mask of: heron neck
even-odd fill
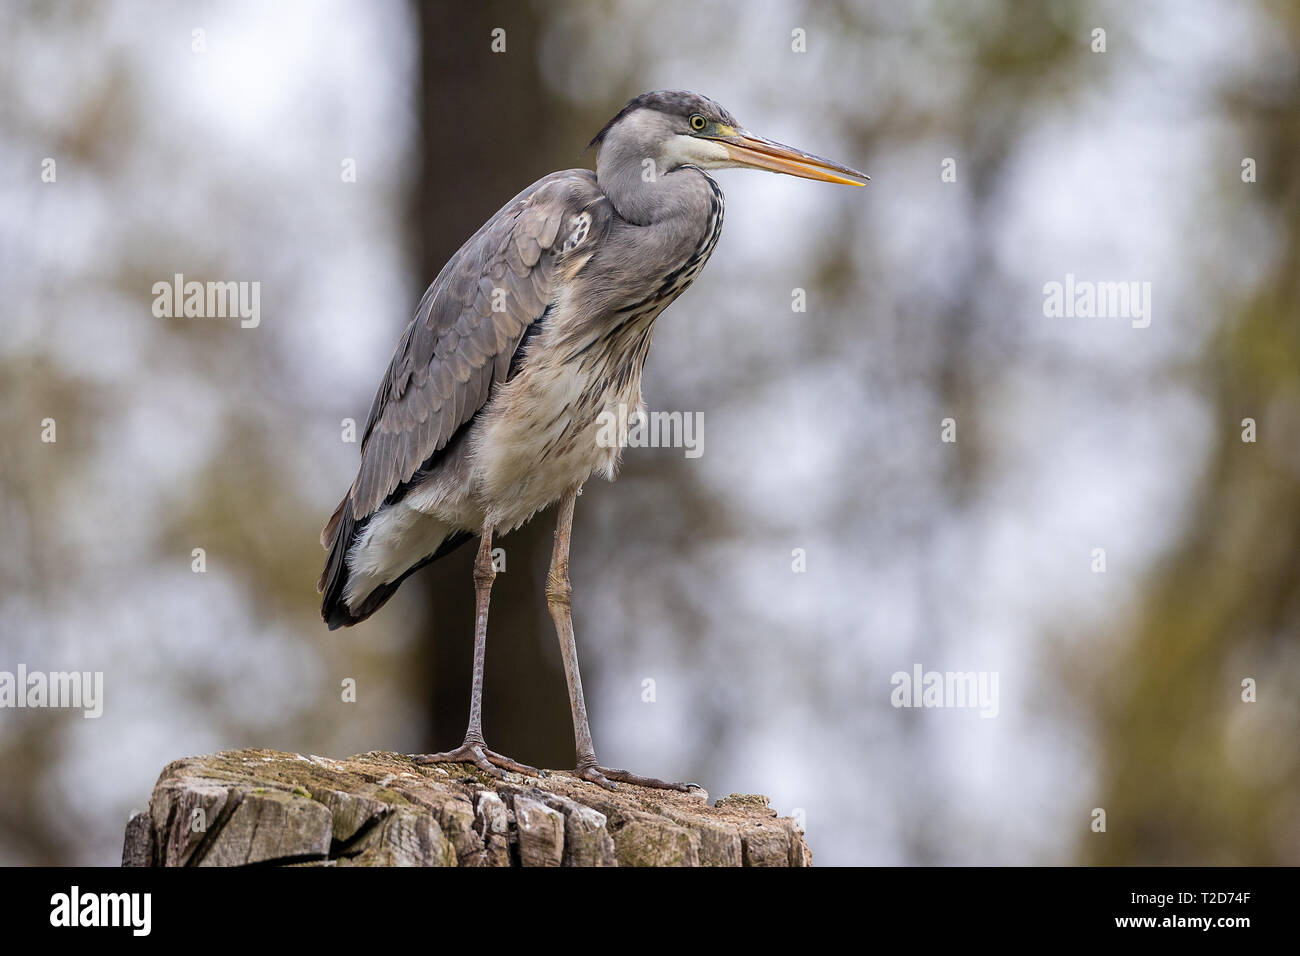
[[[708,196],[707,175],[696,166],[685,166],[661,173],[647,168],[637,161],[617,161],[612,156],[607,164],[605,155],[600,155],[597,166],[597,182],[621,218],[636,225],[650,225],[693,212],[702,197]]]

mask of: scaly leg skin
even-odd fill
[[[412,755],[412,759],[419,764],[429,764],[449,762],[473,764],[485,773],[498,778],[504,776],[500,768],[531,776],[542,776],[539,770],[487,749],[482,733],[481,706],[484,669],[486,636],[491,587],[495,576],[491,552],[493,527],[485,522],[474,567],[474,579],[476,599],[476,618],[471,701],[469,724],[464,743],[455,750],[434,754]]]
[[[621,770],[600,767],[596,759],[584,700],[571,617],[571,588],[568,571],[569,545],[575,502],[580,489],[573,489],[561,499],[556,527],[552,562],[547,582],[547,601],[557,632],[569,691],[578,763],[575,773],[580,778],[610,790],[617,790],[617,781],[637,786],[685,792],[699,785],[691,783],[671,783]]]

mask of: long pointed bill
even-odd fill
[[[792,175],[807,179],[840,184],[862,186],[871,178],[866,174],[815,155],[759,137],[739,129],[734,135],[717,139],[727,150],[732,160],[742,166]]]

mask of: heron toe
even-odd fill
[[[528,776],[539,777],[544,775],[543,771],[487,749],[483,744],[466,741],[456,750],[431,754],[412,755],[413,762],[423,765],[439,763],[472,763],[485,773],[497,778],[502,778],[505,770]]]
[[[578,777],[586,781],[594,783],[608,790],[618,790],[616,781],[646,788],[688,792],[692,789],[701,789],[699,784],[688,782],[669,782],[632,773],[626,770],[597,767],[579,768],[574,772]]]

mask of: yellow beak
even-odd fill
[[[732,135],[722,136],[717,139],[727,150],[731,159],[741,166],[797,176],[808,179],[839,184],[862,186],[871,178],[863,173],[812,154],[762,138],[743,130],[738,130]]]

